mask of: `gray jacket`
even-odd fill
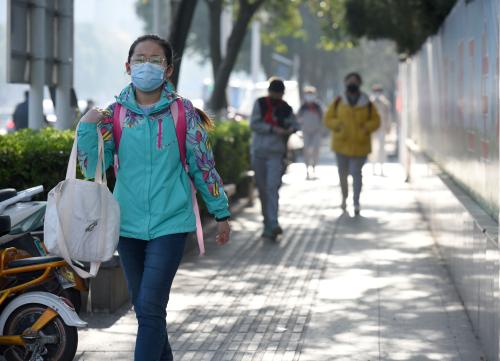
[[[273,132],[273,126],[265,122],[263,111],[262,113],[261,98],[256,101],[253,108],[250,120],[250,126],[252,131],[251,154],[259,156],[274,155],[285,156],[287,151],[287,143],[289,136],[280,135]],[[289,113],[285,118],[281,120],[283,128],[292,130],[294,132],[299,130],[300,128],[296,118],[290,107]],[[287,103],[283,102],[287,106],[289,107]]]

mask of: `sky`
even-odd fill
[[[74,0],[74,7],[75,32],[81,27],[88,27],[89,23],[105,36],[111,37],[112,42],[119,46],[118,52],[120,56],[115,57],[112,64],[105,65],[114,69],[101,68],[91,69],[93,73],[100,72],[104,78],[111,73],[119,77],[120,88],[129,82],[128,76],[122,71],[129,47],[133,40],[144,33],[143,28],[144,24],[136,15],[134,7],[135,0]],[[183,96],[194,99],[201,98],[203,80],[211,75],[209,63],[201,65],[198,59],[191,57],[186,57],[182,66],[179,87],[179,91]],[[86,99],[92,96],[91,92],[82,84],[89,75],[89,67],[79,63],[79,49],[75,49],[75,60],[74,79],[77,96],[81,99]],[[0,86],[8,87],[11,98],[9,102],[15,103],[22,100],[25,85],[0,84]],[[7,0],[0,0],[0,25],[7,25]],[[119,93],[121,89],[110,89],[108,98],[97,99],[98,103],[104,103],[113,99],[113,96]],[[6,47],[5,41],[0,38],[0,47]],[[0,59],[4,63],[7,59]]]

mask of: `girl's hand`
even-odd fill
[[[222,245],[226,244],[229,241],[230,237],[230,226],[229,221],[225,220],[227,221],[218,222],[217,228],[218,228],[217,232],[216,241],[217,244]]]
[[[95,108],[93,108],[87,112],[81,119],[80,122],[96,123],[100,122],[103,119],[110,116],[109,111],[105,109]]]

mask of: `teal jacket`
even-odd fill
[[[207,133],[199,116],[189,100],[183,99],[186,117],[187,130],[186,143],[186,160],[189,167],[189,176],[181,163],[179,150],[174,123],[170,111],[170,104],[178,97],[169,85],[165,85],[160,100],[147,116],[136,103],[133,85],[128,85],[108,108],[112,114],[118,102],[127,109],[118,153],[119,165],[114,191],[114,195],[120,205],[121,213],[121,236],[149,240],[168,234],[191,232],[197,228],[193,209],[189,177],[193,180],[210,213],[218,219],[224,219],[230,216],[227,197],[223,190],[223,183],[215,168],[215,164]],[[115,151],[113,135],[113,115],[97,124],[81,122],[77,130],[78,144],[78,159],[85,177],[94,178],[97,159],[97,127],[104,137],[105,163],[106,168],[112,165]]]

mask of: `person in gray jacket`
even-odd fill
[[[283,80],[274,78],[270,82],[268,90],[268,96],[257,99],[253,108],[250,125],[252,132],[251,152],[252,164],[255,174],[256,183],[259,194],[264,222],[263,238],[275,240],[283,231],[278,222],[279,198],[279,189],[281,185],[281,180],[284,170],[288,139],[291,134],[300,129],[292,109],[283,99],[285,88]]]

